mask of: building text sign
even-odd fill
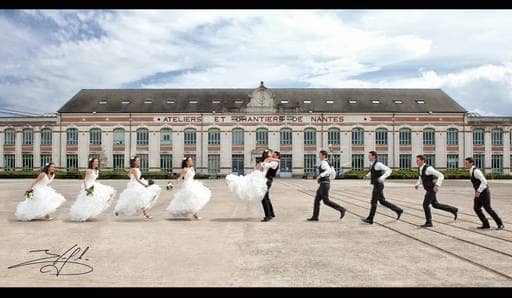
[[[344,117],[337,115],[261,115],[243,115],[203,116],[182,116],[174,115],[172,116],[160,116],[154,117],[154,121],[157,122],[173,124],[180,123],[200,123],[204,122],[211,123],[231,123],[235,124],[244,123],[299,123],[324,124],[344,123]]]

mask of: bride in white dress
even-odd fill
[[[228,174],[226,177],[226,182],[230,191],[243,203],[250,204],[260,203],[266,194],[268,188],[267,183],[267,179],[265,176],[271,161],[280,161],[277,159],[273,159],[270,155],[270,150],[265,150],[262,155],[262,162],[257,164],[255,170],[248,174],[239,176],[232,174]]]
[[[111,204],[116,193],[116,191],[113,187],[102,184],[95,180],[99,177],[99,160],[96,158],[90,158],[88,164],[88,168],[85,173],[84,181],[81,184],[81,189],[75,201],[70,210],[70,221],[80,221],[84,222],[88,220],[96,217],[106,210]]]
[[[151,219],[152,217],[148,212],[155,204],[161,192],[161,187],[155,184],[149,185],[148,181],[141,177],[140,164],[140,158],[136,156],[130,159],[130,169],[128,173],[130,180],[127,184],[127,186],[120,195],[119,199],[115,207],[114,213],[117,217],[120,214],[130,216],[137,214],[141,210],[145,219]]]
[[[48,185],[52,182],[55,176],[55,164],[51,162],[45,165],[45,166],[37,178],[32,183],[26,193],[30,192],[30,197],[26,197],[24,201],[20,202],[17,206],[15,214],[16,218],[21,221],[27,221],[44,217],[45,219],[50,220],[55,219],[49,214],[52,213],[66,201],[64,197]]]
[[[178,217],[182,216],[189,217],[191,214],[195,220],[200,220],[198,213],[209,201],[211,197],[211,191],[199,181],[194,180],[195,172],[192,166],[192,159],[189,157],[185,157],[182,162],[182,170],[177,180],[176,186],[176,191],[167,209],[172,217]]]

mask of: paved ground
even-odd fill
[[[359,221],[368,214],[371,187],[364,181],[336,180],[332,187],[332,198],[350,211],[341,222],[336,211],[322,204],[319,222],[306,222],[312,211],[312,196],[317,184],[312,180],[276,179],[271,195],[277,217],[271,222],[261,223],[262,207],[252,208],[238,204],[228,191],[223,180],[202,180],[213,192],[212,200],[201,213],[202,221],[168,220],[165,211],[173,193],[165,191],[152,211],[153,219],[145,222],[141,217],[116,218],[110,209],[95,221],[83,223],[68,222],[66,218],[79,186],[79,180],[57,180],[51,185],[69,200],[56,213],[57,219],[53,221],[16,222],[13,212],[30,180],[0,180],[0,231],[1,251],[0,286],[328,286],[512,286],[512,183],[508,181],[491,182],[493,206],[505,222],[506,230],[479,231],[475,228],[480,224],[472,209],[472,192],[469,181],[446,181],[439,195],[439,201],[460,207],[459,219],[454,222],[451,215],[433,210],[434,229],[417,228],[425,221],[421,204],[424,192],[412,189],[413,181],[388,181],[385,191],[386,197],[406,210],[400,221],[396,221],[392,211],[379,206],[374,225],[366,225]],[[48,253],[62,254],[76,243],[83,251],[88,245],[89,249],[79,260],[75,255],[71,260],[91,266],[92,272],[79,275],[63,275],[90,271],[86,266],[61,260],[55,267],[47,266],[58,257]],[[47,256],[46,262],[8,269],[9,266]],[[121,191],[127,181],[104,180]],[[49,249],[46,255],[42,252],[28,252],[36,249]],[[166,181],[157,181],[162,187]],[[61,275],[55,276],[58,268]]]

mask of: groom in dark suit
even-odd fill
[[[272,204],[269,197],[269,191],[272,185],[273,179],[276,175],[279,168],[279,164],[278,160],[280,159],[280,152],[276,151],[272,153],[270,161],[265,162],[266,166],[264,166],[268,168],[266,175],[267,181],[267,191],[263,199],[262,198],[262,203],[265,215],[264,219],[261,220],[264,222],[269,221],[275,216]]]

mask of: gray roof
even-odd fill
[[[273,93],[275,112],[306,113],[310,111],[314,112],[349,113],[384,112],[409,113],[463,113],[467,111],[441,89],[364,89],[330,88],[275,88],[267,90]],[[82,89],[65,104],[58,112],[65,113],[178,113],[244,112],[251,95],[255,89]],[[419,99],[424,100],[423,104],[416,103]],[[371,103],[374,100],[380,100],[378,104]],[[349,100],[355,100],[357,103],[350,103]],[[334,103],[326,103],[330,99]],[[123,105],[122,101],[130,101]],[[399,104],[394,101],[403,101]]]

